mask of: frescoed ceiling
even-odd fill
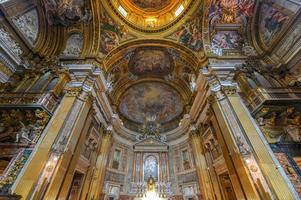
[[[199,1],[187,0],[118,0],[114,1],[110,0],[105,0],[102,4],[111,8],[119,18],[121,20],[128,25],[132,29],[144,33],[156,33],[166,31],[166,29],[171,27],[177,22],[184,17],[187,12],[191,11],[192,7],[200,2]]]
[[[161,131],[167,131],[177,127],[187,107],[188,102],[192,100],[193,94],[193,89],[191,81],[196,79],[196,68],[191,67],[197,65],[189,56],[180,50],[173,47],[168,47],[152,43],[146,45],[141,42],[136,48],[126,48],[118,52],[123,52],[119,55],[115,53],[106,64],[109,78],[113,86],[110,96],[111,100],[116,112],[119,113],[125,127],[134,131],[138,131],[146,120],[152,119],[157,123],[161,125]]]
[[[11,72],[18,68],[13,66],[25,62],[21,60],[21,54],[31,52],[41,57],[58,57],[62,62],[67,63],[85,64],[92,63],[104,72],[108,87],[107,95],[110,100],[114,113],[118,114],[128,128],[135,131],[139,131],[139,126],[147,116],[152,115],[164,125],[163,130],[170,130],[177,127],[184,114],[189,112],[190,107],[194,100],[195,90],[194,86],[200,70],[207,67],[212,63],[221,63],[229,68],[233,67],[231,60],[242,62],[249,57],[261,59],[263,64],[276,67],[284,66],[289,70],[289,74],[279,76],[282,82],[288,84],[296,82],[296,78],[301,74],[300,65],[301,61],[296,56],[301,47],[300,2],[295,0],[264,0],[260,1],[252,0],[68,0],[44,0],[38,5],[33,0],[25,1],[14,10],[12,5],[17,5],[17,0],[0,2],[3,13],[9,20],[2,23],[0,31],[10,45],[8,49],[17,55],[11,62],[13,67],[8,68],[0,74],[0,81],[8,80]],[[127,99],[131,99],[134,104],[129,104]],[[16,34],[9,34],[14,30]]]
[[[131,0],[132,3],[139,8],[146,11],[156,11],[160,10],[164,8],[171,3],[171,0]]]
[[[182,113],[183,109],[183,104],[180,96],[177,91],[168,85],[163,83],[157,82],[143,82],[136,85],[130,87],[121,97],[119,107],[119,112],[125,117],[134,122],[138,123],[143,124],[147,118],[152,118],[158,123],[164,124],[171,121],[177,117]]]

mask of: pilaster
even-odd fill
[[[211,83],[211,88],[213,95],[211,99],[211,105],[220,128],[222,136],[224,140],[234,165],[245,195],[247,199],[298,199],[297,194],[289,184],[283,175],[278,169],[265,140],[263,139],[262,134],[241,101],[239,96],[236,91],[237,86],[234,84],[223,85],[217,78],[211,75],[209,79]]]
[[[202,146],[200,135],[196,129],[193,125],[190,129],[190,136],[191,140],[192,148],[195,158],[195,163],[199,182],[201,191],[205,200],[211,200],[215,199],[213,187],[210,178],[210,176],[207,163]]]
[[[99,151],[97,159],[94,173],[89,193],[87,199],[90,199],[101,200],[102,190],[104,186],[104,182],[106,171],[107,162],[111,147],[112,137],[112,128],[110,125],[104,133],[102,139],[100,151]]]

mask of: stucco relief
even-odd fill
[[[14,24],[19,30],[31,45],[33,45],[36,41],[38,35],[39,29],[39,25],[38,14],[36,9],[32,9],[32,10],[22,15],[13,17],[12,20]]]
[[[13,39],[11,34],[8,32],[2,27],[0,27],[0,42],[2,46],[3,47],[7,50],[11,52],[20,60],[21,60],[20,56],[22,55],[23,51],[18,43]]]
[[[70,36],[67,41],[65,50],[63,51],[63,55],[66,56],[80,56],[83,44],[83,35],[80,33],[75,33]]]

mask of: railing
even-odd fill
[[[130,193],[138,197],[143,196],[147,193],[147,183],[145,182],[132,182],[130,185]],[[155,191],[161,196],[167,196],[165,197],[172,195],[172,193],[171,182],[158,182],[156,183],[155,184]]]
[[[5,105],[20,105],[18,106],[26,105],[30,105],[34,104],[39,106],[43,106],[46,109],[51,113],[53,113],[58,104],[58,99],[52,92],[48,92],[46,93],[0,93],[0,104]]]
[[[301,101],[301,89],[297,88],[292,89],[280,88],[257,88],[259,89],[253,91],[247,98],[247,106],[251,112],[253,112],[257,110],[260,106],[267,103],[267,102],[280,101]]]

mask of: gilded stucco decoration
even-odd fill
[[[5,191],[9,189],[17,178],[22,169],[26,163],[35,145],[38,141],[50,117],[48,113],[40,109],[11,109],[3,110],[3,108],[0,112],[1,117],[0,124],[0,139],[1,143],[11,143],[13,142],[20,145],[19,150],[17,154],[13,159],[13,164],[9,166],[9,167],[1,177],[0,182],[0,191]]]
[[[167,5],[171,3],[171,0],[131,0],[132,2],[133,3],[138,7],[142,9],[147,11],[160,10],[167,6]]]
[[[149,0],[145,1],[137,0],[119,0],[115,1],[107,0],[103,2],[111,7],[114,11],[117,16],[124,22],[133,30],[140,32],[149,33],[157,33],[165,31],[171,27],[183,18],[185,13],[189,12],[192,7],[200,1],[184,0],[179,1],[175,0]]]
[[[301,115],[299,109],[292,107],[283,108],[279,107],[267,107],[263,109],[257,115],[257,120],[265,135],[270,143],[281,142],[301,142]]]

